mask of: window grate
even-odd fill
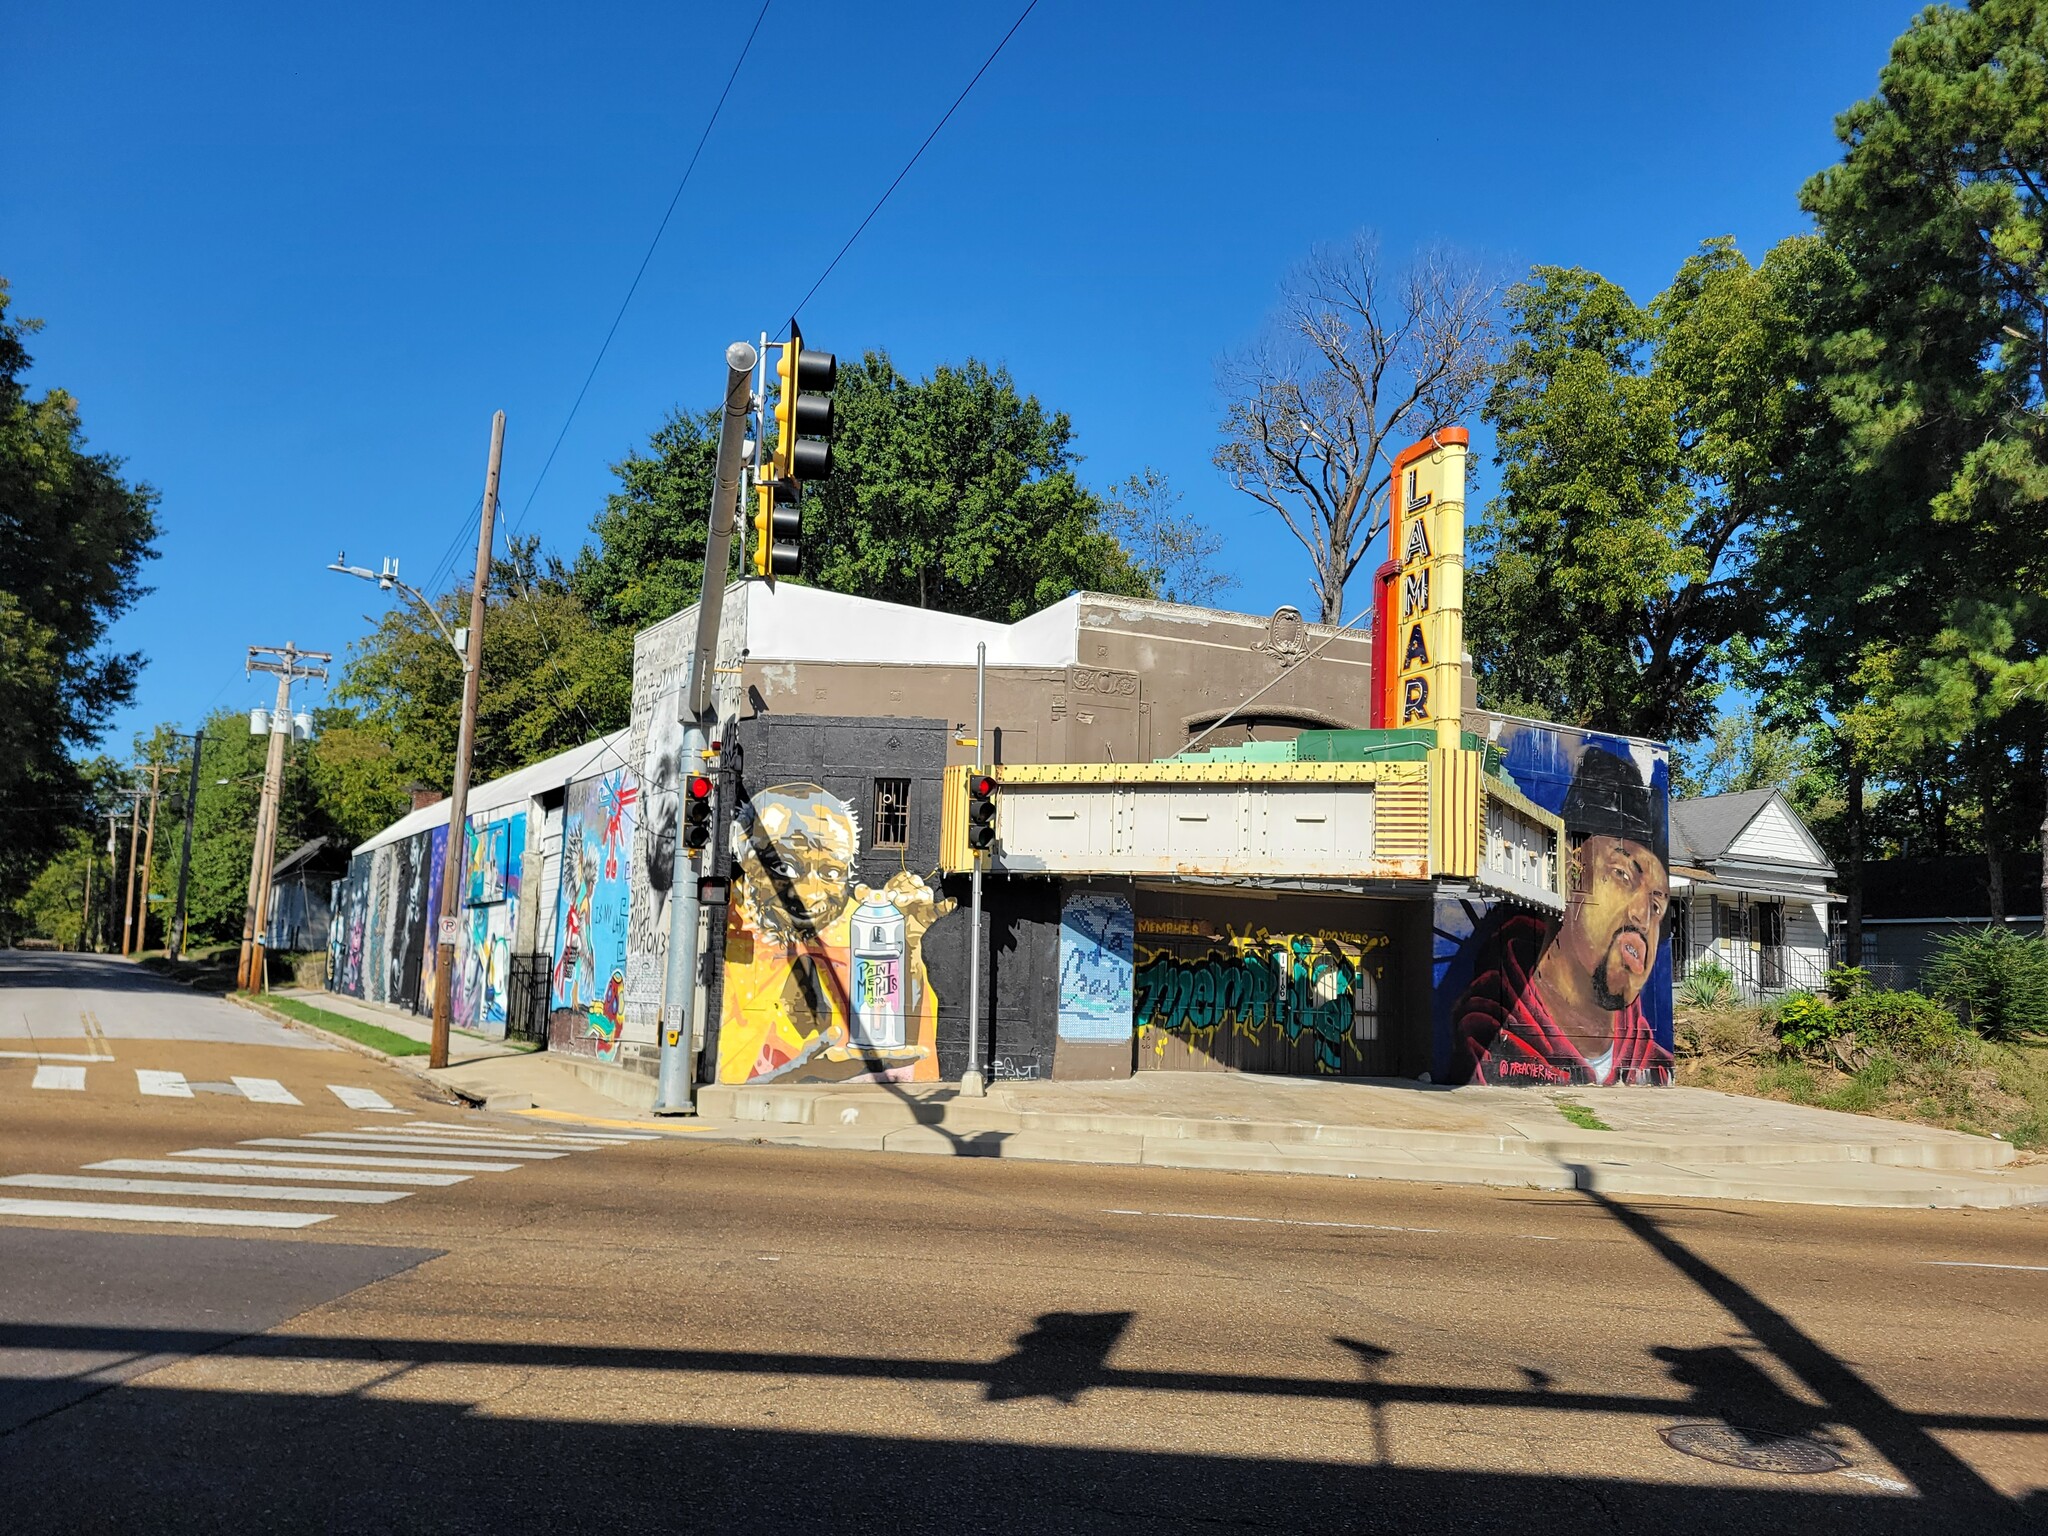
[[[907,846],[909,818],[910,780],[906,778],[878,778],[875,783],[872,825],[874,829],[872,846],[901,848]]]

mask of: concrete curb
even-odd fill
[[[892,1094],[867,1087],[703,1085],[697,1099],[706,1139],[818,1148],[1350,1178],[1664,1197],[1902,1208],[1999,1208],[2048,1204],[2048,1164],[1998,1171],[2015,1156],[2006,1143],[1958,1136],[1914,1141],[1791,1139],[1781,1133],[1747,1141],[1694,1132],[1660,1138],[1622,1132],[1549,1135],[1516,1128],[1498,1134],[1287,1120],[1027,1109],[996,1096],[969,1100],[946,1093]]]
[[[363,1043],[290,1017],[245,994],[226,994],[226,1000],[290,1029],[310,1035],[324,1042],[346,1049],[404,1072],[460,1103],[479,1109],[493,1108],[508,1109],[532,1107],[530,1097],[522,1104],[496,1103],[433,1075],[430,1068],[411,1066],[411,1058],[394,1056]]]

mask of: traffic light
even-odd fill
[[[685,849],[693,855],[708,847],[711,837],[715,788],[712,778],[703,774],[692,774],[684,785],[684,810],[682,826],[682,842]]]
[[[776,443],[769,472],[758,487],[759,506],[755,515],[752,567],[757,576],[794,575],[800,568],[800,496],[802,482],[827,477],[831,467],[830,436],[834,426],[831,393],[836,383],[836,356],[804,347],[800,328],[792,318],[789,341],[783,345],[777,365]]]
[[[968,801],[967,836],[968,846],[977,853],[986,852],[996,841],[996,782],[991,775],[976,772],[967,777]]]

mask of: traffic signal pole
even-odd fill
[[[716,470],[694,644],[685,693],[680,700],[683,736],[677,775],[678,795],[688,796],[692,779],[703,772],[716,713],[712,687],[747,435],[746,422],[753,405],[752,376],[759,353],[742,340],[726,349],[728,376],[716,455]],[[669,930],[659,1038],[657,1114],[695,1113],[694,1031],[699,977],[700,859],[710,860],[709,844],[702,851],[677,846],[668,913]],[[684,819],[679,810],[677,837],[681,844]]]
[[[985,1080],[980,1067],[981,1054],[979,1041],[982,928],[982,877],[985,852],[975,850],[971,878],[968,1010],[968,1063],[960,1082],[960,1093],[968,1098],[985,1095]],[[977,774],[986,768],[985,727],[985,687],[986,643],[977,643],[976,680],[975,765]]]

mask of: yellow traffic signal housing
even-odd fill
[[[803,481],[824,478],[831,470],[830,434],[834,426],[831,392],[836,383],[836,358],[831,354],[804,348],[800,327],[792,317],[789,340],[782,346],[776,368],[777,388],[775,445],[759,491],[759,508],[754,517],[754,540],[751,568],[757,576],[795,575],[801,566],[801,486]]]

